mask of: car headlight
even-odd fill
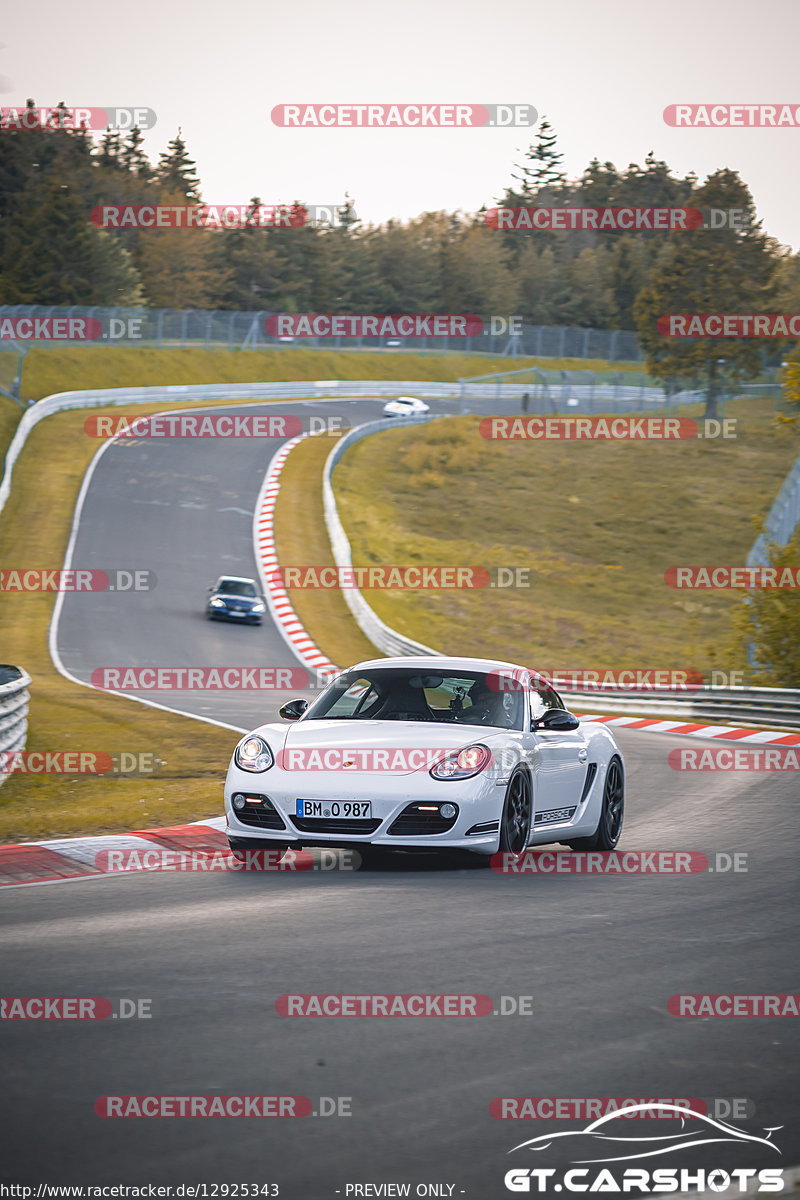
[[[214,598],[210,600],[210,604],[212,607],[219,608],[226,607],[225,603],[226,602],[219,598]]]
[[[488,747],[482,744],[476,744],[458,751],[449,753],[432,767],[429,773],[436,780],[463,780],[476,775],[488,767],[492,760],[492,754]]]
[[[251,735],[239,743],[234,753],[234,761],[239,768],[252,772],[264,772],[274,764],[274,758],[270,748],[264,739],[256,735]]]
[[[261,602],[257,602],[251,607],[251,612],[256,613],[263,613],[267,610],[265,604]]]

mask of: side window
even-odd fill
[[[530,691],[531,713],[532,720],[538,720],[549,709],[566,709],[563,701],[553,689],[540,682],[533,685]]]

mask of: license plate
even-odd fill
[[[372,818],[371,802],[345,801],[330,801],[298,799],[296,816],[307,818]]]
[[[244,612],[236,610],[229,610],[230,615],[241,618],[246,615]]]

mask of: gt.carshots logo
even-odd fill
[[[484,333],[483,318],[470,314],[304,314],[273,314],[265,319],[265,332],[273,336],[314,337],[472,337]]]
[[[386,103],[308,103],[290,104],[275,105],[270,114],[274,125],[287,128],[424,128],[531,127],[538,122],[537,110],[530,104]]]
[[[710,1144],[738,1145],[763,1158],[766,1152],[782,1153],[770,1137],[780,1126],[765,1130],[766,1137],[747,1132],[696,1109],[691,1101],[643,1101],[603,1114],[583,1129],[544,1134],[519,1143],[509,1153],[521,1150],[545,1152],[557,1142],[579,1166],[564,1170],[544,1167],[515,1167],[505,1172],[504,1185],[511,1192],[637,1193],[704,1192],[729,1193],[780,1192],[785,1187],[781,1168],[689,1169],[678,1167],[615,1167],[614,1171],[602,1164],[618,1164],[675,1153]],[[646,1114],[654,1119],[680,1123],[679,1131],[666,1135],[633,1132],[626,1120]]]

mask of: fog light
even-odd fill
[[[240,793],[236,793],[232,799],[233,807],[238,811],[242,810],[245,806],[246,802],[245,796]]]
[[[445,819],[450,819],[456,815],[456,809],[451,803],[445,803],[440,806],[440,815]]]

